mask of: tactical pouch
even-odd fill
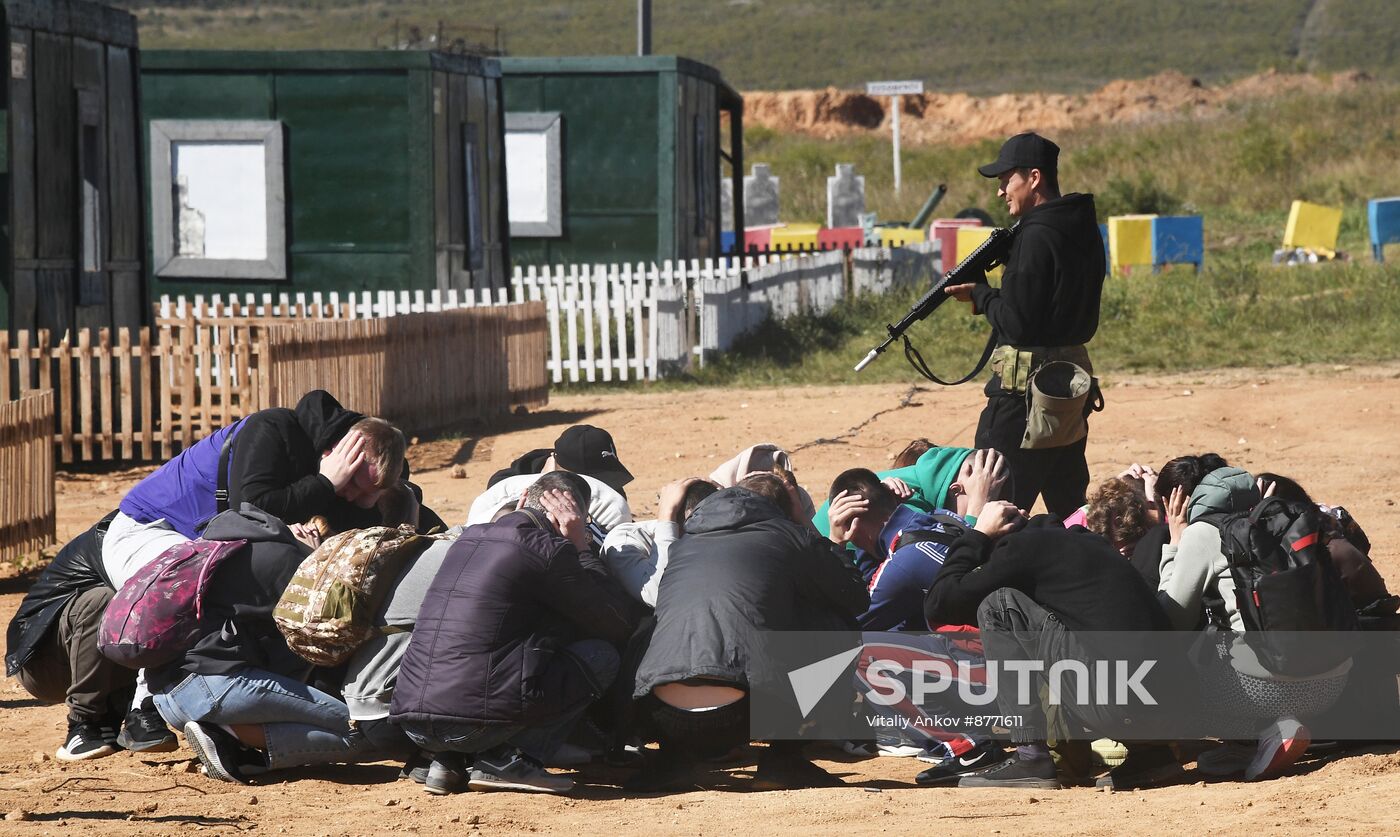
[[[1020,349],[1011,345],[1001,345],[996,348],[991,357],[991,366],[993,373],[999,376],[1003,391],[1020,394],[1025,393],[1034,369],[1035,355],[1031,350]]]
[[[1028,407],[1026,430],[1021,444],[1021,449],[1038,449],[1064,447],[1087,437],[1087,416],[1089,412],[1102,410],[1103,402],[1096,379],[1080,366],[1068,361],[1058,360],[1044,363],[1031,375],[1026,392]]]

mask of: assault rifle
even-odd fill
[[[888,337],[878,346],[870,351],[853,369],[859,373],[889,347],[895,340],[903,338],[906,356],[915,369],[927,378],[941,384],[956,385],[971,379],[984,367],[994,343],[994,334],[976,368],[968,375],[956,382],[945,382],[932,373],[904,334],[913,324],[926,318],[949,298],[946,289],[951,286],[971,282],[985,282],[985,272],[1005,262],[1020,222],[1008,229],[995,228],[987,239],[938,280],[911,308],[897,324],[887,325]]]

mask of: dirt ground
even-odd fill
[[[745,793],[752,764],[712,773],[702,791],[628,799],[616,787],[624,772],[591,768],[579,775],[580,789],[572,798],[473,793],[431,798],[386,764],[288,773],[249,788],[212,781],[196,772],[188,749],[147,759],[124,754],[65,767],[50,759],[64,731],[64,710],[36,705],[11,678],[0,688],[0,815],[0,834],[156,834],[250,831],[263,834],[518,833],[905,833],[960,828],[995,834],[1268,831],[1390,831],[1400,798],[1400,753],[1381,747],[1303,762],[1282,779],[1256,785],[1234,782],[1193,783],[1141,792],[1106,794],[1083,787],[1048,793],[917,788],[912,779],[923,765],[903,758],[821,762],[846,778],[846,789]],[[971,385],[951,390],[885,385],[555,396],[548,407],[490,435],[417,444],[410,455],[428,500],[448,521],[460,521],[488,475],[524,450],[548,446],[567,423],[590,422],[612,431],[622,460],[637,477],[628,492],[638,518],[654,510],[658,488],[669,479],[707,473],[745,445],[773,441],[793,451],[799,479],[816,496],[840,470],[857,464],[880,468],[910,439],[923,436],[945,444],[970,444],[981,397]],[[1400,487],[1389,483],[1400,463],[1400,365],[1366,368],[1324,367],[1107,380],[1108,409],[1093,422],[1089,453],[1096,481],[1137,460],[1158,466],[1173,455],[1214,450],[1242,467],[1296,476],[1318,499],[1346,505],[1370,534],[1381,571],[1394,582],[1400,578]],[[64,478],[59,499],[59,536],[66,539],[89,525],[146,471]],[[0,572],[0,613],[13,613],[30,578],[11,569]]]
[[[1302,92],[1342,91],[1369,82],[1368,75],[1355,71],[1325,77],[1268,71],[1226,84],[1209,86],[1173,70],[1143,79],[1117,80],[1087,94],[1026,93],[978,97],[960,93],[929,93],[902,97],[901,138],[908,144],[963,144],[982,139],[999,139],[1028,128],[1051,134],[1103,124],[1139,123],[1187,117],[1198,118],[1220,112],[1227,104]],[[785,133],[798,133],[825,139],[889,130],[891,115],[888,98],[833,87],[822,90],[750,91],[744,94],[746,126],[758,125]]]

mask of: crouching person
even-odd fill
[[[593,553],[582,512],[590,503],[588,484],[576,474],[551,471],[531,484],[515,510],[493,523],[470,526],[451,548],[426,594],[408,648],[402,659],[389,715],[420,748],[434,754],[426,778],[426,791],[442,795],[462,788],[560,793],[572,790],[573,779],[544,771],[543,764],[561,747],[574,723],[615,678],[619,660],[615,646],[625,642],[631,633],[631,603]]]
[[[290,650],[272,617],[282,593],[311,547],[297,540],[285,523],[246,503],[239,510],[221,513],[208,524],[203,537],[212,540],[245,540],[249,543],[217,566],[202,602],[200,633],[191,648],[173,663],[146,673],[156,707],[167,722],[182,731],[210,777],[240,783],[267,771],[302,766],[368,761],[405,756],[406,751],[384,753],[364,734],[351,730],[347,706],[337,698],[304,683],[313,666]]]
[[[998,500],[986,504],[973,529],[955,542],[925,601],[925,614],[930,622],[977,623],[987,660],[1009,670],[1008,662],[1040,661],[1035,693],[1051,685],[1049,672],[1061,661],[1078,662],[1088,671],[1086,694],[1101,694],[1095,662],[1110,657],[1145,659],[1144,633],[1169,630],[1170,624],[1154,594],[1138,574],[1102,537],[1077,529],[1065,529],[1056,517],[1042,516],[1030,521],[1012,504]],[[1166,743],[1124,740],[1144,731],[1158,718],[1143,707],[1133,707],[1137,717],[1107,703],[1084,700],[1059,707],[1058,725],[1071,735],[1086,730],[1127,743],[1129,758],[1098,783],[1121,790],[1168,783],[1182,776],[1183,770]],[[960,777],[958,787],[1060,788],[1057,770],[1046,743],[1051,714],[1037,700],[1025,707],[1015,690],[1003,684],[996,694],[1001,713],[1022,720],[1009,731],[1017,753],[999,765]],[[1181,678],[1185,661],[1164,660],[1152,669],[1146,685],[1152,689],[1164,679]],[[1118,632],[1123,641],[1111,650],[1103,644],[1105,632]]]
[[[55,756],[62,761],[78,761],[102,757],[117,752],[117,732],[135,684],[135,672],[105,658],[98,650],[98,634],[103,614],[115,591],[104,571],[99,551],[111,515],[67,544],[32,585],[8,627],[6,669],[38,701],[68,705],[68,734]]]
[[[627,789],[638,791],[674,790],[691,786],[694,766],[698,760],[722,755],[750,740],[750,694],[756,686],[785,682],[786,674],[762,648],[763,630],[853,630],[856,617],[869,607],[869,596],[856,570],[828,541],[798,518],[783,481],[773,474],[757,474],[716,493],[699,504],[684,524],[685,536],[673,544],[655,605],[656,627],[636,675],[633,694],[640,702],[639,712],[661,743],[660,760],[628,780]],[[778,741],[767,749],[757,764],[758,785],[771,788],[839,786],[842,781],[801,756],[799,741]]]

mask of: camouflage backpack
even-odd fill
[[[330,537],[301,563],[274,610],[274,620],[291,650],[308,661],[323,666],[335,666],[348,659],[358,646],[375,634],[373,619],[401,570],[421,553],[437,538],[416,534],[411,526],[403,525],[396,528],[383,526],[351,530]]]

